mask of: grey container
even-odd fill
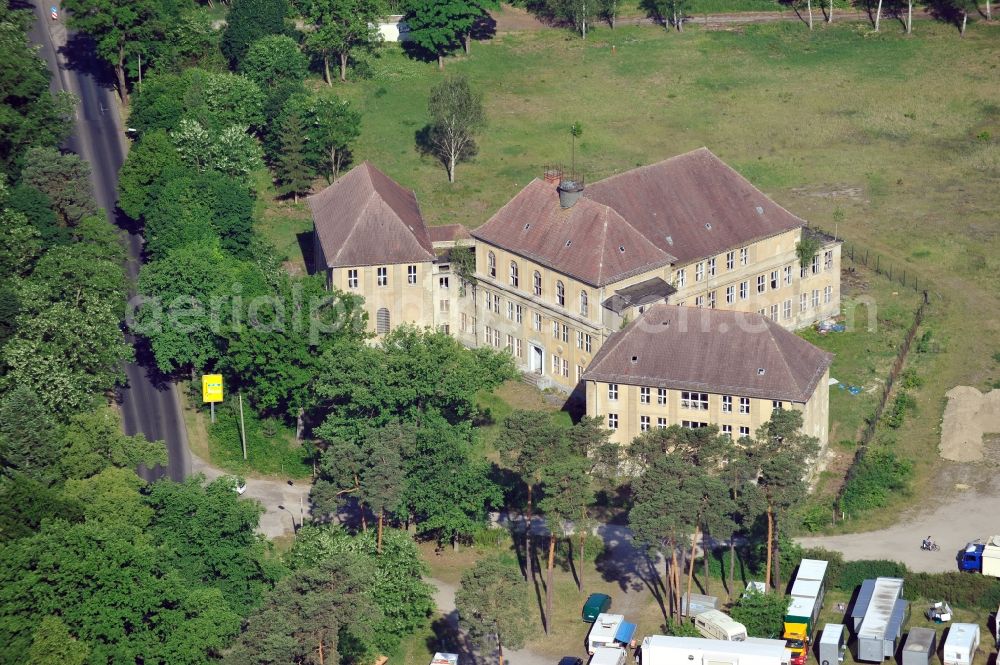
[[[907,636],[906,641],[901,653],[901,665],[930,665],[934,656],[937,644],[937,633],[934,629],[917,627],[911,629]]]
[[[681,599],[681,614],[684,616],[696,616],[701,613],[719,608],[719,602],[718,597],[699,594],[690,594],[690,603],[689,596],[686,592]]]
[[[870,662],[881,662],[886,658],[893,656],[908,614],[908,602],[897,598],[888,619],[884,624],[875,626],[873,630],[866,630],[867,624],[863,625],[857,636],[857,659]]]
[[[856,633],[860,626],[871,602],[876,580],[874,579],[867,579],[863,581],[855,601],[851,609],[850,615],[852,631]]]
[[[838,665],[838,663],[843,663],[845,657],[847,633],[843,624],[826,624],[821,635],[818,645],[818,658],[821,665]]]

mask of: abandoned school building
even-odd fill
[[[772,407],[803,409],[806,430],[826,444],[829,355],[788,332],[840,314],[840,242],[810,230],[804,221],[778,205],[705,147],[586,185],[551,169],[528,184],[484,224],[468,233],[462,226],[426,227],[415,196],[366,161],[309,199],[315,229],[314,267],[325,273],[328,287],[363,296],[372,332],[380,336],[403,322],[447,332],[468,346],[507,349],[532,382],[586,398],[588,415],[602,415],[622,442],[649,426],[716,424],[735,435],[766,421]],[[475,284],[464,285],[455,268],[455,252],[474,252]],[[818,240],[816,253],[803,265],[795,248],[805,238]],[[660,320],[698,322],[683,334]],[[656,336],[648,333],[652,320],[660,321]],[[704,309],[702,317],[681,312]],[[750,313],[736,322],[734,313]]]

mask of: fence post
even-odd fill
[[[876,264],[875,269],[876,273],[879,273],[880,265],[880,255],[876,255]]]

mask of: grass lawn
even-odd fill
[[[681,35],[650,26],[594,29],[585,42],[560,29],[517,32],[473,45],[472,56],[448,58],[446,72],[465,74],[484,95],[490,125],[480,138],[477,158],[458,167],[456,184],[449,184],[440,163],[418,154],[413,137],[427,122],[426,101],[430,87],[442,78],[434,64],[410,60],[396,47],[386,47],[368,79],[337,86],[363,112],[363,133],[354,149],[355,160],[368,159],[416,193],[429,224],[461,223],[478,227],[548,164],[569,162],[569,124],[580,120],[585,132],[577,144],[577,167],[592,181],[705,145],[794,213],[868,248],[920,278],[938,297],[924,327],[934,330],[937,352],[920,359],[926,384],[916,393],[919,409],[900,432],[900,451],[916,461],[916,487],[932,478],[944,392],[959,383],[983,387],[1000,369],[990,358],[1000,347],[1000,294],[994,277],[1000,268],[1000,244],[995,217],[1000,199],[1000,26],[973,21],[964,40],[948,25],[922,20],[910,38],[890,19],[878,36],[863,23],[822,25],[812,33],[795,23],[749,26],[731,31],[687,30]],[[892,333],[842,352],[832,375],[841,380],[870,388],[891,355],[897,297],[877,286],[880,315]],[[852,398],[834,391],[835,441],[850,438],[869,411],[864,394]],[[307,222],[282,207],[264,232],[291,255]]]

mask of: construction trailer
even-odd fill
[[[844,661],[845,657],[847,638],[847,633],[843,624],[826,624],[823,630],[818,643],[818,658],[821,665],[838,665]]]
[[[589,665],[626,665],[627,659],[627,651],[622,648],[600,647],[596,648],[588,664]]]
[[[696,615],[693,619],[694,626],[702,636],[711,639],[734,641],[744,641],[747,637],[747,631],[745,626],[719,610],[710,610]]]
[[[908,618],[908,602],[902,599],[903,579],[881,577],[876,579],[862,619],[857,631],[857,659],[870,662],[880,662],[894,654],[904,626]]]
[[[791,597],[808,598],[816,598],[821,607],[825,594],[825,577],[829,562],[823,560],[803,559],[800,564],[790,591]]]
[[[748,636],[744,642],[770,646],[776,648],[780,648],[784,650],[784,655],[782,659],[782,665],[790,665],[791,661],[791,652],[787,647],[785,640],[779,639],[771,639]]]
[[[807,659],[814,632],[825,594],[825,579],[828,562],[823,560],[803,559],[800,563],[790,589],[791,598],[784,618],[782,635],[785,639],[792,656],[792,665],[804,665]]]
[[[869,604],[870,604],[876,581],[875,579],[866,579],[862,583],[850,612],[850,627],[852,632],[857,633],[863,620]]]
[[[700,594],[692,594],[684,593],[681,598],[681,615],[693,617],[703,612],[719,609],[719,602],[718,597]]]
[[[937,642],[937,632],[933,629],[920,627],[910,628],[901,653],[901,665],[930,665],[935,653]]]
[[[942,651],[943,665],[971,665],[973,661],[980,642],[980,629],[977,624],[961,623],[953,623],[949,630]]]
[[[759,641],[749,641],[737,642],[699,638],[664,636],[655,635],[644,638],[641,645],[638,662],[642,665],[781,665],[786,661],[786,649],[779,640],[771,640],[764,644]]]

